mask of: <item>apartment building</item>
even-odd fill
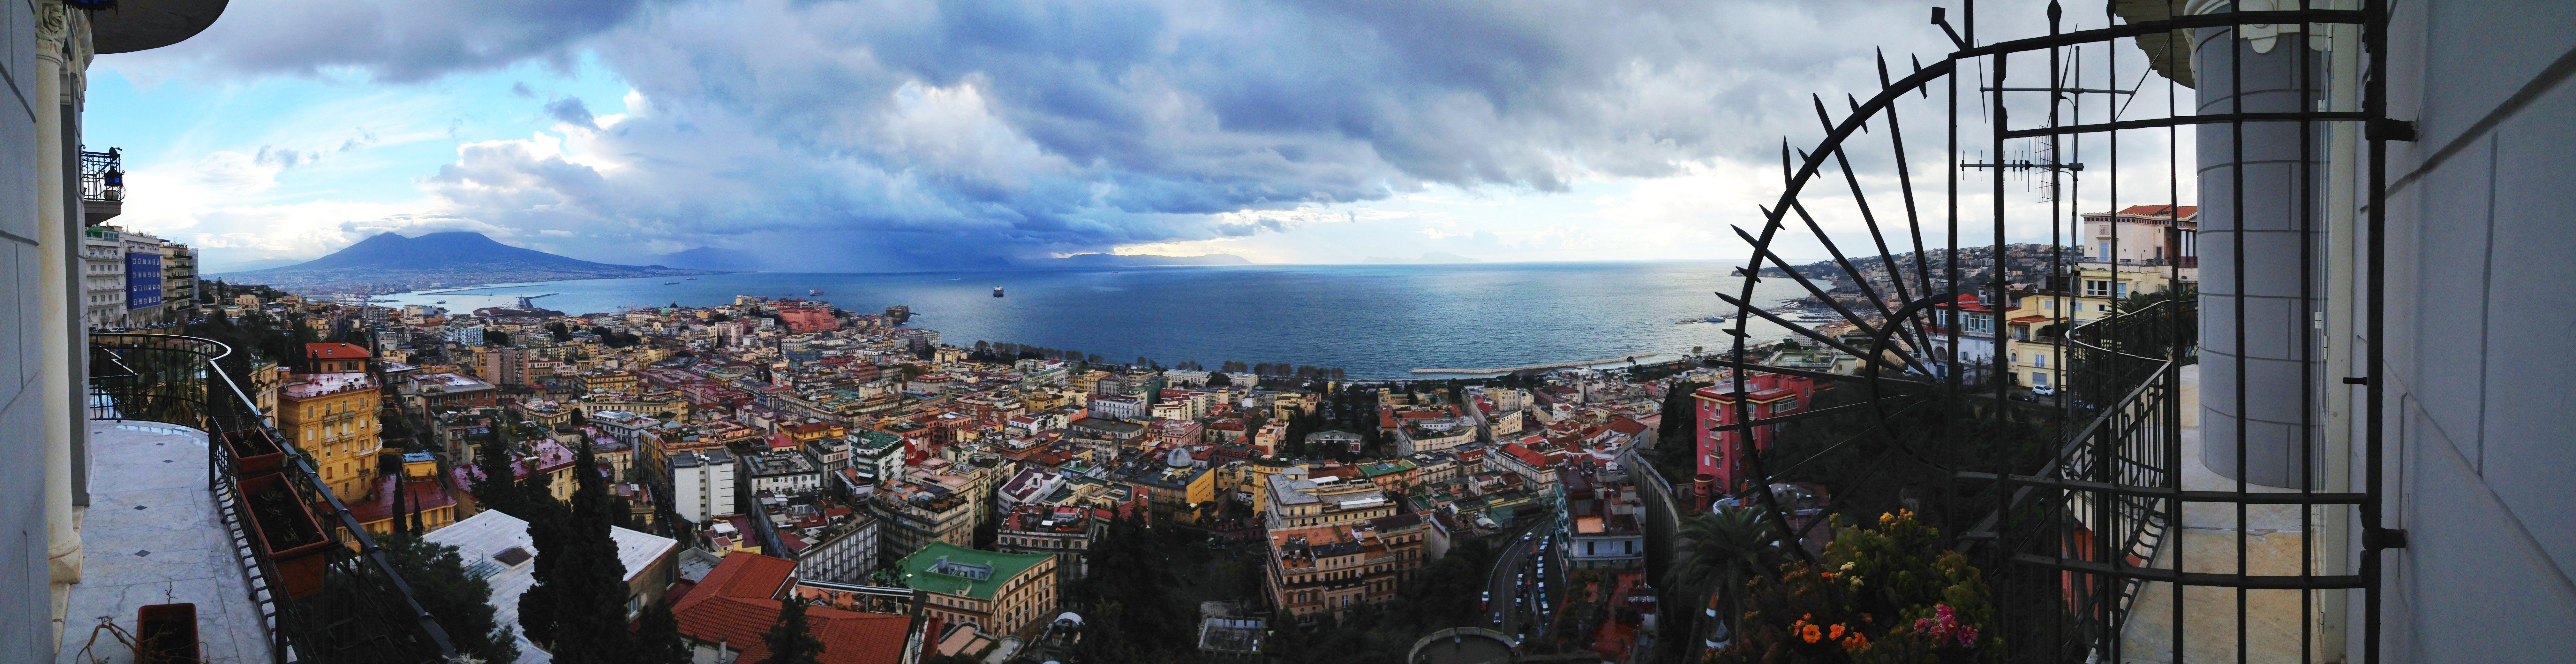
[[[353,501],[372,494],[376,482],[382,425],[378,420],[381,402],[380,386],[374,375],[366,372],[369,351],[348,343],[312,343],[305,348],[307,366],[316,372],[289,374],[280,389],[279,429],[314,461],[317,471],[335,494]]]
[[[1055,557],[1049,554],[984,551],[944,542],[934,542],[900,560],[904,585],[928,592],[924,613],[951,623],[972,624],[994,633],[1012,634],[1054,617],[1060,604]]]

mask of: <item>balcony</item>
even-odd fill
[[[454,655],[442,628],[423,610],[345,505],[315,478],[313,463],[269,426],[226,369],[246,370],[251,360],[212,340],[166,335],[92,334],[88,487],[93,501],[82,532],[87,566],[82,582],[71,587],[58,662],[125,661],[126,648],[106,632],[108,624],[132,633],[137,609],[147,604],[195,603],[200,650],[208,662],[436,662]],[[271,496],[283,496],[282,507],[309,509],[319,539],[269,554],[278,532],[261,533],[283,511]],[[235,445],[256,445],[279,452],[237,459]]]
[[[121,150],[112,148],[105,152],[81,151],[81,190],[85,224],[94,226],[120,215],[125,192],[124,174],[121,161]]]

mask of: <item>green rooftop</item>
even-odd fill
[[[1053,556],[1044,553],[1018,554],[971,549],[944,542],[935,541],[899,561],[904,584],[910,587],[938,593],[989,601],[1007,581]]]

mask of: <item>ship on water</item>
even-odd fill
[[[1005,297],[1005,292],[1003,287],[999,286],[994,286],[992,293],[993,297],[997,298],[1001,298]]]
[[[824,291],[820,289],[809,289],[809,295],[823,295]]]

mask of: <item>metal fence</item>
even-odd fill
[[[263,610],[273,662],[283,664],[306,662],[416,663],[448,661],[456,654],[444,630],[413,596],[412,591],[360,523],[327,485],[319,482],[311,460],[276,429],[224,367],[227,359],[242,360],[220,341],[185,336],[113,333],[90,335],[90,415],[92,419],[152,421],[198,428],[208,434],[208,488],[249,582],[248,595]],[[283,490],[307,505],[320,518],[323,537],[335,544],[322,550],[321,586],[298,599],[286,590],[281,564],[253,542],[251,496],[244,491],[243,462],[231,449],[238,444],[278,450],[282,457],[249,461],[258,464],[276,463]]]
[[[2234,661],[2251,661],[2254,649],[2312,661],[2330,649],[2318,615],[2344,591],[2356,594],[2351,661],[2379,661],[2379,553],[2404,539],[2379,527],[2381,386],[2367,374],[2341,383],[2365,387],[2352,458],[2359,490],[2336,489],[2319,471],[2316,404],[2326,390],[2318,302],[2326,261],[2323,163],[2329,136],[2341,136],[2355,170],[2337,182],[2358,214],[2348,230],[2359,265],[2337,264],[2367,284],[2366,335],[2380,339],[2386,140],[2408,140],[2412,128],[2385,117],[2385,0],[2286,0],[2249,12],[2221,3],[2181,16],[2181,2],[2113,2],[2079,18],[2050,3],[2042,36],[1980,42],[1974,2],[1957,19],[1936,8],[1930,21],[1957,49],[1904,71],[1880,61],[1880,92],[1812,105],[1825,137],[1802,150],[1781,146],[1784,193],[1762,211],[1760,228],[1735,230],[1752,249],[1740,288],[1718,295],[1737,308],[1730,366],[1738,392],[1752,371],[1802,376],[1867,390],[1863,405],[1756,419],[1740,401],[1733,428],[1825,417],[1870,420],[1889,458],[1943,471],[1924,509],[1988,575],[2011,661],[2200,661],[2207,643],[2229,643]],[[2282,489],[2251,484],[2246,427],[2215,434],[2207,465],[2235,472],[2187,490],[2186,409],[2247,413],[2248,338],[2311,368],[2252,400],[2294,404]],[[2096,255],[2066,251],[2093,238],[2083,214],[2143,205],[2179,213],[2190,178],[2210,218],[2167,245],[2197,248],[2173,260],[2124,258],[2115,232]],[[2018,404],[2005,316],[2036,316],[2067,334],[2020,338],[2020,347],[2073,363],[2048,397]],[[1782,333],[1860,358],[1859,377],[1751,364],[1766,336]],[[2304,533],[2286,570],[2251,564],[2255,513],[2274,513]],[[2090,268],[2117,279],[2137,267],[2169,289],[2161,300],[2078,294],[2068,280]],[[1755,295],[1758,283],[1792,285],[1837,325],[1785,319]],[[2125,653],[2143,600],[2166,601],[2158,653]],[[2352,519],[2360,533],[2349,560],[2318,548],[2319,519]],[[2251,596],[2295,592],[2273,632],[2255,633]],[[1994,315],[1991,345],[1968,351],[1975,337],[1945,334],[1943,320]],[[1798,539],[1765,482],[1753,483],[1745,502],[1767,507],[1780,539]],[[2047,250],[2016,264],[2006,240],[2046,224]],[[2185,546],[2181,514],[2214,514],[2210,547]],[[2186,593],[2236,607],[2231,617],[2185,616]],[[2291,184],[2249,209],[2248,177],[2276,178]],[[1774,251],[1793,242],[1816,247],[1831,260],[1801,266]],[[2264,284],[2287,293],[2249,296],[2248,255],[2262,251]],[[2206,369],[2230,393],[2199,403],[2191,376]],[[2330,43],[2346,81],[2333,96],[2319,76]],[[1768,449],[1740,449],[1753,477],[1775,478]],[[2250,90],[2245,75],[2259,51],[2278,80]],[[2202,295],[2200,268],[2226,275],[2228,292]],[[1952,370],[1969,351],[1996,368],[1985,375]],[[2249,246],[2248,230],[2258,217],[2281,231]],[[2011,277],[2044,274],[2038,289],[2016,289]],[[2381,362],[2374,344],[2361,364],[2374,374]],[[2039,311],[2009,309],[2023,299],[2049,305]],[[2035,455],[1997,440],[2030,439]],[[2275,311],[2285,326],[2247,322]],[[2184,156],[2178,146],[2197,141],[2199,156]],[[2116,316],[2070,318],[2118,307]]]
[[[83,200],[99,202],[121,202],[124,196],[124,174],[120,150],[113,148],[106,152],[81,151],[81,191]]]

